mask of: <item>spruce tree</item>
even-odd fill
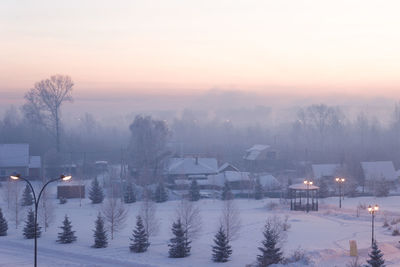
[[[76,241],[75,231],[70,230],[72,229],[72,227],[71,222],[68,217],[66,214],[63,222],[63,226],[60,227],[61,230],[62,228],[62,232],[58,233],[58,237],[57,241],[58,243],[67,244]]]
[[[216,245],[212,247],[212,252],[213,252],[212,256],[212,260],[215,262],[227,262],[232,252],[231,246],[229,245],[229,241],[222,226],[220,226],[219,230],[215,236],[214,240],[215,244]]]
[[[196,179],[193,179],[190,186],[189,196],[189,200],[192,201],[196,201],[200,200],[200,190],[197,182]]]
[[[383,254],[380,249],[379,249],[375,240],[374,241],[372,245],[372,249],[370,253],[368,254],[370,258],[367,262],[368,263],[367,267],[382,267],[386,266],[384,264],[385,262],[383,258]]]
[[[108,241],[107,232],[105,229],[104,224],[104,220],[102,217],[100,213],[99,213],[95,222],[94,239],[94,243],[92,247],[95,248],[106,248],[108,245]]]
[[[92,182],[91,187],[89,193],[89,198],[92,202],[94,204],[102,203],[104,199],[104,195],[103,190],[100,185],[96,177]]]
[[[168,200],[168,195],[164,185],[161,181],[157,186],[157,187],[154,194],[155,202],[160,203],[164,202]]]
[[[254,198],[257,200],[259,200],[263,198],[264,196],[264,190],[262,185],[261,184],[259,179],[256,179],[256,181],[254,191]]]
[[[133,238],[129,238],[132,242],[130,246],[130,249],[132,252],[141,253],[146,251],[150,244],[148,240],[148,236],[144,227],[142,218],[139,216],[137,216],[136,227],[136,228],[133,232]]]
[[[191,241],[187,239],[180,219],[178,219],[178,221],[173,223],[172,227],[172,231],[174,235],[174,237],[170,239],[170,243],[167,245],[171,248],[169,248],[169,257],[172,258],[183,258],[189,256],[191,247],[190,246]]]
[[[277,264],[281,262],[283,258],[282,259],[282,254],[281,250],[277,245],[279,237],[279,233],[277,231],[273,226],[271,221],[267,221],[263,234],[265,239],[261,242],[263,246],[258,248],[262,253],[262,254],[257,256],[258,266],[260,267],[264,267],[269,266],[273,264]]]
[[[128,182],[125,189],[124,196],[124,202],[127,204],[136,202],[136,197],[133,184],[130,182]]]
[[[0,209],[0,236],[7,236],[8,224],[6,220],[3,215],[1,208]]]
[[[228,181],[225,181],[224,186],[222,190],[222,192],[221,199],[224,200],[228,200],[233,199],[233,195],[231,190],[230,185]]]
[[[23,230],[23,234],[26,239],[31,239],[35,238],[35,232],[34,213],[32,209],[28,210],[27,219],[25,222],[25,226]],[[41,234],[41,227],[36,224],[36,234],[37,238],[40,238]]]
[[[31,206],[34,202],[33,196],[31,190],[31,189],[27,184],[23,192],[21,205],[24,206]]]

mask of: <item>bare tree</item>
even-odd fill
[[[26,102],[23,107],[26,117],[33,121],[41,124],[51,132],[55,136],[57,151],[60,152],[60,143],[61,121],[61,107],[64,102],[72,102],[72,89],[74,84],[69,76],[58,75],[54,75],[47,79],[36,83],[33,88],[28,91],[25,95]]]
[[[39,209],[39,218],[41,223],[44,227],[44,230],[46,233],[47,229],[54,220],[54,208],[53,204],[51,200],[49,200],[49,194],[46,189],[41,196],[40,203],[41,207]]]
[[[165,160],[169,153],[166,146],[170,132],[165,122],[160,120],[155,120],[148,116],[137,116],[130,126],[131,136],[128,149],[129,165],[136,170],[136,178],[138,178],[138,182],[145,185],[159,180],[161,172],[165,163]]]
[[[9,184],[8,192],[8,196],[10,208],[9,213],[10,211],[10,220],[14,222],[15,224],[16,230],[23,219],[21,213],[22,213],[24,209],[21,205],[20,201],[19,196],[21,192],[21,188],[18,182],[13,182]]]
[[[156,207],[155,203],[151,200],[151,198],[147,189],[145,189],[143,195],[143,199],[140,208],[139,215],[143,220],[144,227],[146,232],[149,237],[152,236],[156,235],[159,229],[159,222],[157,218],[156,217]]]
[[[223,205],[222,210],[222,215],[220,221],[221,225],[223,226],[226,231],[226,234],[229,241],[231,241],[237,238],[238,238],[239,232],[241,227],[241,223],[239,211],[236,206],[234,202],[234,200],[227,200],[222,202]]]
[[[202,227],[202,222],[200,214],[200,210],[196,203],[185,199],[183,199],[179,204],[176,210],[176,214],[177,218],[181,221],[184,231],[185,231],[186,239],[194,240],[198,237],[201,231]]]
[[[114,198],[108,198],[105,202],[102,207],[102,211],[104,218],[110,229],[111,237],[112,240],[114,236],[114,233],[118,232],[124,228],[127,217],[127,210],[121,201],[118,200]]]

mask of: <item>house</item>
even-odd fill
[[[11,174],[16,173],[20,174],[24,177],[32,179],[39,179],[41,175],[41,156],[30,156],[29,148],[29,144],[0,144],[0,179],[7,179]]]
[[[339,169],[341,168],[341,164],[312,164],[311,166],[313,179],[318,180],[325,179],[323,180],[333,181],[333,180],[338,174]]]
[[[246,150],[246,154],[244,155],[243,159],[250,161],[256,161],[273,160],[277,159],[277,155],[278,151],[274,149],[273,149],[268,145],[267,145],[258,144],[254,145],[250,148]]]
[[[258,180],[259,179],[261,185],[263,186],[265,190],[270,191],[276,190],[281,188],[281,184],[273,175],[269,174],[262,174],[258,176]]]
[[[363,174],[363,179],[364,177],[365,181],[373,182],[385,180],[391,182],[399,181],[398,180],[398,176],[395,169],[392,161],[377,161],[375,162],[361,162],[361,166]]]
[[[230,171],[239,172],[239,169],[231,164],[229,163],[225,163],[218,168],[218,173],[224,172],[226,171]]]
[[[278,150],[272,148],[268,145],[257,144],[250,147],[252,148],[247,149],[245,154],[243,158],[245,162],[246,170],[252,172],[262,172],[269,171],[267,172],[275,171],[280,165],[280,161],[278,158]]]
[[[228,171],[221,172],[217,174],[208,176],[207,181],[207,185],[212,188],[217,189],[221,188],[224,186],[225,182],[228,182],[231,188],[235,190],[243,189],[247,189],[252,187],[252,181],[248,172],[232,171],[228,170]]]
[[[218,174],[218,164],[216,159],[214,158],[187,157],[182,158],[171,158],[167,166],[166,173],[169,182],[173,183],[179,179],[186,179],[206,180],[209,175]]]

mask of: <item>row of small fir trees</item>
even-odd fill
[[[88,198],[91,200],[92,204],[98,204],[102,203],[105,197],[104,191],[96,177],[92,182],[90,187],[89,192]],[[164,202],[168,200],[168,193],[163,183],[159,183],[153,193],[153,198],[155,202],[160,203]],[[130,182],[128,182],[125,187],[123,198],[124,202],[127,204],[133,203],[137,201],[134,185]]]
[[[105,195],[103,190],[96,177],[92,182],[89,191],[89,198],[93,204],[98,204],[103,202]],[[160,203],[164,202],[168,200],[168,193],[164,185],[161,181],[157,186],[155,190],[152,194],[154,202]],[[128,182],[125,187],[123,198],[124,202],[127,204],[133,203],[137,201],[134,185],[130,182]],[[201,196],[200,192],[200,188],[196,180],[193,180],[190,185],[188,193],[188,199],[191,201],[196,201],[200,200]],[[233,199],[233,194],[229,183],[225,181],[221,194],[221,199],[224,200]],[[258,200],[264,198],[264,191],[263,187],[257,178],[254,188],[254,198]],[[29,202],[29,198],[28,196],[28,204]]]
[[[263,233],[264,239],[262,242],[262,246],[258,248],[261,254],[257,256],[257,265],[261,267],[268,266],[282,262],[283,258],[283,254],[278,245],[279,237],[279,233],[269,220],[267,222]],[[191,247],[191,242],[188,238],[180,219],[172,223],[173,238],[171,238],[168,245],[169,249],[169,257],[174,258],[183,258],[190,255]],[[216,262],[227,262],[232,254],[232,249],[224,229],[221,226],[215,236],[212,248],[212,260]],[[136,226],[133,231],[129,248],[131,252],[140,253],[147,251],[150,244],[149,237],[145,230],[142,218],[137,215]],[[99,214],[95,222],[94,239],[93,248],[104,248],[108,246],[107,230],[105,229],[104,220],[99,212]],[[72,225],[67,215],[66,215],[61,227],[62,231],[58,235],[57,243],[65,244],[76,241],[75,231],[72,231]],[[368,266],[375,267],[384,267],[383,253],[379,249],[375,241],[369,255]],[[97,179],[94,179],[89,193],[89,197],[94,204],[103,202],[104,197],[104,193]],[[35,235],[34,211],[29,210],[23,231],[23,234],[26,239],[33,239]],[[197,182],[193,180],[189,189],[189,200],[196,201],[200,199],[200,191]],[[126,188],[124,196],[124,202],[128,203],[132,203],[136,201],[133,184],[129,183]],[[159,202],[163,202],[167,200],[167,192],[161,182],[156,189],[155,194],[155,201]],[[0,208],[0,236],[7,236],[8,225]],[[221,199],[226,200],[232,199],[233,197],[229,183],[225,183],[221,195]],[[23,195],[23,205],[28,206],[33,204],[29,188],[25,188]],[[260,200],[263,196],[262,187],[258,179],[255,186],[255,198]],[[38,238],[41,234],[41,227],[36,224],[36,232]]]

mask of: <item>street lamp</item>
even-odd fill
[[[306,210],[308,214],[309,211],[309,186],[312,185],[313,185],[313,181],[308,180],[304,180],[304,183],[307,187],[306,193],[307,199]]]
[[[374,223],[375,213],[378,212],[379,208],[380,207],[376,204],[373,206],[369,205],[368,207],[368,211],[372,216],[372,237],[371,241],[372,239],[371,246],[372,246],[374,242]]]
[[[342,204],[341,206],[342,194],[342,187],[343,183],[347,180],[344,178],[337,178],[334,180],[338,183],[339,189],[339,208],[341,208]]]
[[[32,192],[34,200],[35,207],[34,220],[34,267],[37,267],[37,218],[39,201],[42,194],[46,186],[52,182],[60,180],[65,181],[69,181],[72,177],[73,176],[68,176],[62,175],[58,178],[50,180],[46,183],[44,185],[41,189],[39,193],[38,198],[36,198],[36,195],[32,185],[28,179],[24,178],[19,174],[14,174],[9,177],[13,180],[24,180],[29,186]]]

